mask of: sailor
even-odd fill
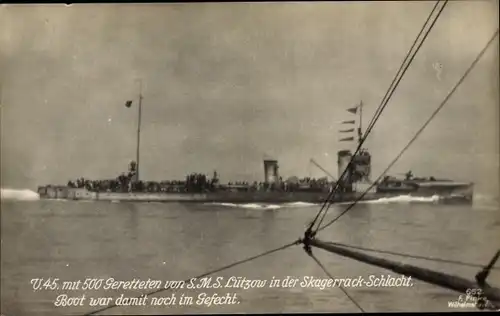
[[[406,176],[406,180],[411,180],[409,179],[413,178],[413,175],[411,170],[407,172],[405,176]]]

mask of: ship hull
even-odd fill
[[[225,203],[291,203],[295,202],[322,203],[328,198],[329,192],[220,192],[198,193],[132,193],[96,192],[91,192],[85,189],[79,189],[64,187],[44,187],[39,190],[40,198],[46,199],[84,200],[103,201],[158,202]],[[362,197],[362,192],[356,192],[336,194],[332,202],[351,202],[360,199],[364,201],[377,200],[383,198],[388,198],[400,196],[423,197],[428,197],[439,196],[439,201],[472,202],[473,192],[473,184],[451,188],[427,188],[419,190],[415,192],[382,190],[378,192],[369,192]]]

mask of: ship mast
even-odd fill
[[[362,129],[362,116],[363,102],[361,99],[359,106],[359,119],[358,136],[358,143],[361,144],[362,140],[362,134],[363,136]]]
[[[140,161],[140,136],[141,124],[142,104],[142,98],[143,100],[142,91],[142,79],[138,79],[139,83],[139,95],[138,114],[137,133],[137,137],[136,158],[136,162],[137,164],[136,169],[136,173],[135,177],[137,182],[139,181]]]

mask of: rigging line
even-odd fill
[[[393,255],[402,257],[432,261],[439,262],[454,264],[464,266],[479,268],[483,268],[485,265],[464,262],[460,261],[443,259],[439,258],[428,257],[416,255],[402,253],[384,250],[364,247],[356,246],[335,242],[324,242],[326,243],[343,247],[348,248],[356,249],[365,251],[370,252]],[[500,270],[500,267],[493,267],[493,266],[489,269],[494,270]]]
[[[363,135],[359,145],[352,157],[345,171],[346,171],[351,167],[351,163],[369,134],[370,133],[386,107],[392,96],[418,52],[446,6],[449,0],[446,0],[442,6],[424,35],[413,54],[406,65],[404,67],[400,75],[395,84],[391,84],[391,86],[386,94],[387,98],[383,99],[377,110],[377,112],[372,119],[372,121]],[[328,205],[322,216],[315,232],[317,232],[322,223],[325,218],[328,211],[329,207],[333,202]],[[431,12],[428,19],[422,28],[423,31],[429,19],[432,15],[439,2],[438,2]],[[412,49],[409,50],[408,54],[411,54]],[[399,70],[398,73],[394,79],[398,78]],[[415,40],[414,44],[417,42]],[[402,66],[403,68],[404,61]]]
[[[194,277],[196,279],[205,277],[222,271],[244,263],[246,263],[254,260],[268,255],[288,248],[295,245],[302,243],[301,239],[284,245],[262,253],[233,263],[210,271]],[[89,315],[93,315],[119,306],[115,304],[111,304],[100,309],[84,314],[85,316]],[[153,295],[170,289],[170,287],[165,288],[161,288],[142,295],[135,297],[140,299],[146,295]],[[183,282],[189,282],[192,278],[187,279]]]
[[[482,286],[486,285],[486,279],[492,269],[495,269],[494,266],[500,256],[500,248],[496,253],[491,260],[488,265],[485,266],[481,271],[476,274],[476,281]]]
[[[444,4],[425,34],[417,48],[413,53],[413,55],[405,67],[406,62],[410,56],[421,35],[425,29],[440,1],[437,1],[428,17],[412,45],[392,82],[382,100],[367,129],[361,138],[360,142],[346,168],[338,179],[343,179],[343,178],[351,166],[354,158],[361,148],[376,122],[379,118],[400,82],[422,45],[448,2],[447,0]],[[310,230],[312,230],[320,215],[323,212],[320,222],[317,226],[319,227],[323,221],[330,206],[333,202],[329,203],[332,198],[333,201],[339,185],[339,181],[337,181],[331,193],[310,225]]]
[[[311,252],[307,252],[310,257],[317,263],[324,272],[330,279],[335,280],[335,279],[328,271],[315,255]],[[361,305],[355,301],[348,293],[345,289],[344,287],[340,286],[339,287],[342,291],[357,308],[363,313],[365,313],[364,309],[360,306]]]
[[[374,113],[378,113],[378,112],[382,106],[382,105],[388,96],[392,88],[396,82],[398,77],[403,69],[403,68],[407,61],[410,56],[410,54],[413,50],[417,44],[418,40],[424,31],[431,18],[438,6],[441,1],[442,0],[438,0],[435,4],[427,19],[421,29],[414,41],[411,47],[401,65],[389,88],[386,92],[376,112]],[[375,115],[374,115],[371,120],[367,126],[372,126],[370,125],[374,124]]]
[[[376,180],[371,184],[367,190],[365,190],[361,196],[351,204],[341,213],[331,221],[323,226],[317,229],[317,231],[321,231],[332,224],[351,209],[363,198],[388,171],[400,158],[413,143],[427,126],[441,110],[450,98],[462,83],[478,62],[482,57],[491,44],[495,39],[499,32],[498,28],[494,34],[469,67],[464,74],[453,88],[446,97],[420,129],[416,133],[414,136]]]

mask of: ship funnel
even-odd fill
[[[338,162],[337,160],[338,166],[338,181],[339,181],[346,184],[350,183],[351,172],[347,172],[342,179],[340,178],[344,172],[345,169],[347,168],[352,157],[352,154],[350,150],[342,150],[338,152]]]
[[[274,184],[272,183],[277,183],[279,178],[279,174],[278,169],[279,169],[277,160],[264,160],[264,169],[265,183]]]
[[[358,189],[358,184],[367,184],[371,183],[371,156],[368,151],[363,149],[359,153],[353,156],[350,150],[343,150],[338,152],[338,177],[340,178],[345,169],[349,166],[349,162],[352,160],[351,166],[342,179],[339,179],[340,182],[346,190],[350,190],[353,188],[353,184],[357,184],[355,189],[357,192],[361,185]]]

